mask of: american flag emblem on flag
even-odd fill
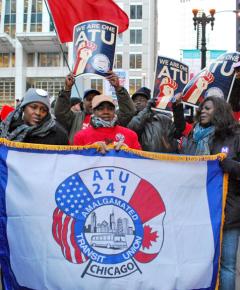
[[[65,180],[58,188],[56,192],[56,202],[58,206],[55,210],[53,216],[53,236],[56,241],[60,246],[63,254],[67,260],[73,263],[83,263],[89,259],[83,254],[81,252],[75,240],[75,235],[74,228],[76,219],[82,218],[80,214],[82,209],[82,208],[88,205],[93,201],[93,197],[84,184],[78,174],[74,174],[74,175]]]

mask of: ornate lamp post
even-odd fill
[[[198,9],[193,9],[192,12],[194,16],[193,19],[194,28],[196,31],[197,25],[201,25],[202,29],[201,42],[201,69],[203,69],[206,65],[206,53],[207,49],[206,44],[206,25],[209,23],[211,23],[211,29],[213,30],[214,23],[215,17],[214,19],[215,9],[210,9],[209,11],[210,15],[208,17],[204,12],[200,15],[202,16],[198,16]]]

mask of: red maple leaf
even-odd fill
[[[143,249],[145,248],[149,249],[152,245],[152,242],[156,242],[158,237],[158,235],[157,231],[153,232],[152,233],[152,229],[149,225],[145,225],[144,228],[144,234],[143,241],[142,245]]]

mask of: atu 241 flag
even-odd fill
[[[71,42],[73,38],[73,30],[74,26],[82,22],[93,20],[100,20],[109,22],[114,24],[118,26],[118,32],[121,33],[127,29],[129,25],[129,19],[127,14],[112,0],[51,0],[47,0],[58,34],[59,38],[62,43],[67,42]]]
[[[100,155],[95,148],[60,147],[17,143],[0,140],[0,230],[0,259],[5,289],[31,289],[98,290],[102,289],[121,290],[157,290],[161,289],[168,290],[217,289],[223,202],[226,191],[224,176],[218,164],[218,156],[186,156],[148,153],[129,149],[118,152],[111,150],[104,156]]]

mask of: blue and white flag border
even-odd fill
[[[58,153],[66,155],[69,154],[77,154],[87,156],[104,156],[97,151],[98,147],[97,145],[85,146],[72,146],[52,145],[34,144],[10,141],[2,138],[0,138],[0,147],[5,161],[9,150],[22,152],[47,153],[54,154]],[[125,147],[116,153],[116,152],[110,144],[109,148],[109,152],[106,153],[105,157],[111,156],[129,158],[138,158],[180,162],[187,162],[223,160],[226,156],[224,153],[213,155],[192,156],[172,154],[157,153],[141,151]],[[10,257],[6,231],[7,216],[2,215],[2,213],[6,213],[6,208],[3,206],[0,211],[2,221],[0,221],[0,230],[6,241],[0,240],[0,266],[4,269],[5,277],[3,278],[5,281],[9,279],[16,282],[16,280],[9,264],[9,260],[7,261],[3,259],[2,254],[7,252]],[[225,220],[224,210],[222,210],[222,221],[220,233],[220,238],[214,236],[214,243],[220,245],[216,248],[217,253],[214,258],[214,264],[218,263],[217,271],[214,271],[213,278],[216,282],[215,290],[217,290],[219,286],[219,271],[220,267],[221,245],[222,241],[224,218]],[[7,184],[7,175],[3,176],[1,173],[5,171],[6,163],[0,159],[0,170],[1,176],[0,183],[0,191],[5,191]],[[223,174],[223,188],[222,209],[225,209],[228,185],[228,174]],[[18,289],[32,290],[30,288],[22,287]],[[11,288],[6,288],[7,290]]]

